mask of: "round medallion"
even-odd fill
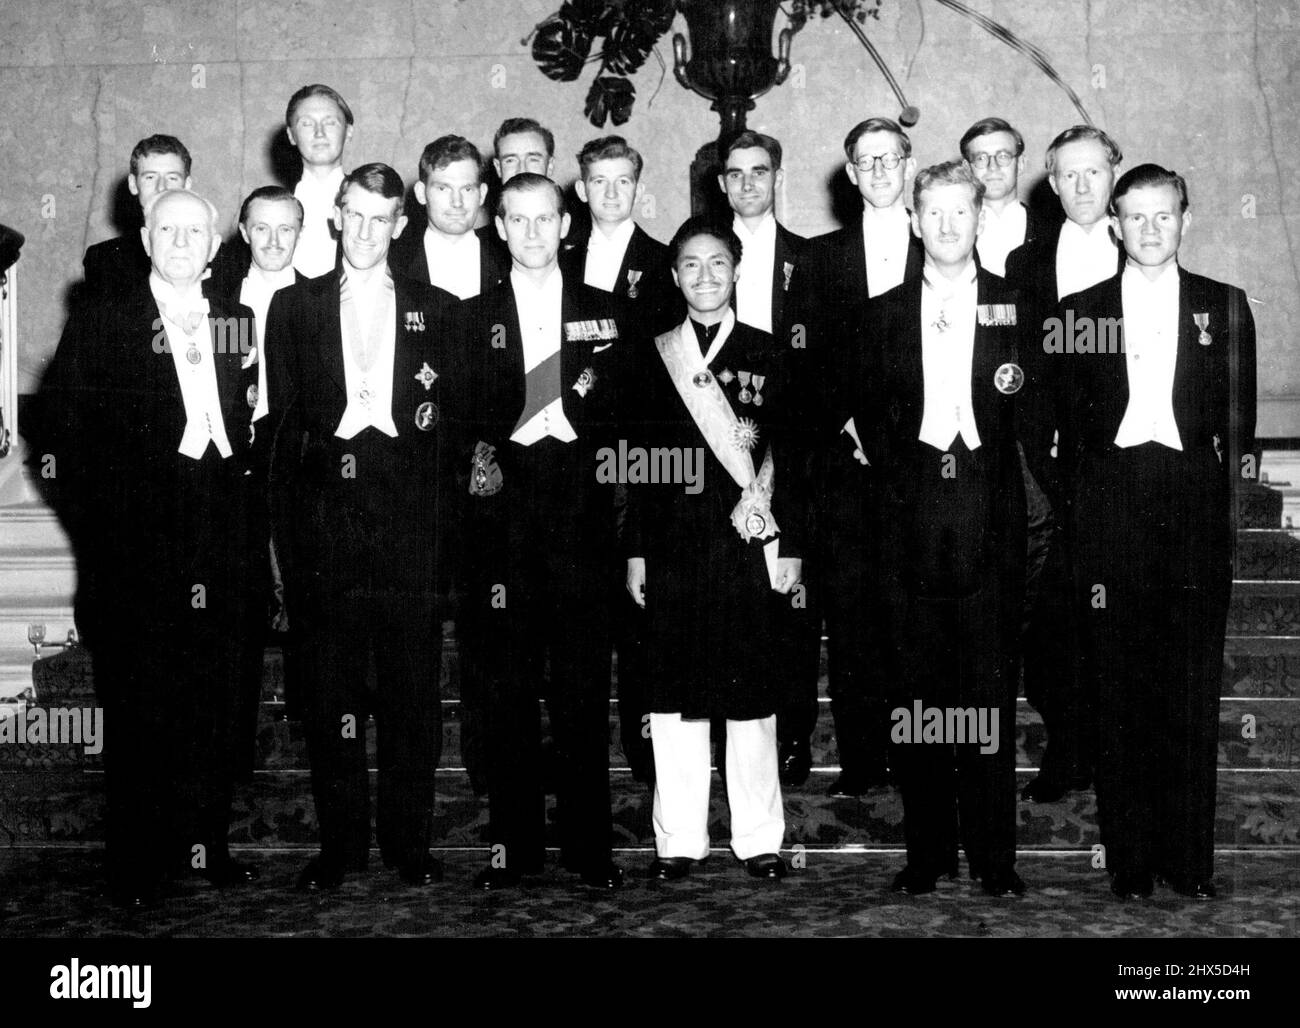
[[[712,382],[712,374],[706,370],[693,375],[693,384],[699,388],[705,388]]]
[[[437,425],[439,418],[439,412],[437,406],[431,402],[426,401],[420,404],[415,413],[414,421],[417,428],[422,431],[430,431]]]
[[[1020,366],[1012,362],[1008,362],[1001,365],[996,371],[994,377],[994,384],[996,389],[1005,395],[1013,395],[1021,389],[1024,383],[1024,374]]]

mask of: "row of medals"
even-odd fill
[[[739,379],[742,387],[738,395],[739,401],[744,404],[752,403],[756,406],[761,406],[764,402],[761,392],[767,376],[754,374],[747,371],[741,371],[735,374]],[[699,388],[706,388],[714,378],[708,370],[703,370],[694,375],[693,384]],[[728,384],[733,376],[729,370],[724,369],[719,378],[724,384]],[[749,388],[751,380],[755,389],[751,392]]]

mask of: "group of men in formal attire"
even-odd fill
[[[1023,798],[1045,804],[1093,784],[1115,894],[1147,897],[1158,875],[1187,896],[1211,896],[1218,683],[1231,572],[1230,492],[1253,445],[1255,335],[1242,291],[1183,271],[1176,258],[1189,215],[1183,178],[1151,164],[1118,176],[1120,149],[1101,129],[1076,125],[1051,141],[1046,168],[1066,220],[1043,225],[1017,198],[1025,142],[1003,119],[979,120],[960,140],[961,158],[918,170],[906,131],[886,117],[863,120],[844,139],[845,171],[863,200],[861,221],[808,241],[775,220],[783,151],[776,139],[748,130],[724,142],[717,181],[731,215],[693,215],[662,245],[634,222],[643,157],[618,135],[582,147],[576,189],[591,226],[572,234],[551,133],[531,118],[507,119],[492,141],[498,196],[486,225],[487,165],[470,140],[443,135],[421,153],[414,193],[426,224],[408,224],[403,179],[384,163],[343,170],[354,115],[334,89],[310,84],[289,99],[285,132],[303,160],[297,188],[259,187],[241,205],[237,238],[222,246],[212,204],[190,190],[190,155],[174,136],[148,136],[132,152],[128,187],[143,205],[144,229],[86,251],[86,281],[46,380],[40,448],[58,461],[53,496],[78,553],[78,617],[109,724],[105,753],[110,887],[128,906],[148,902],[169,876],[195,870],[219,886],[255,880],[256,868],[232,860],[226,842],[235,777],[249,760],[272,589],[287,616],[321,845],[297,885],[326,890],[367,868],[372,833],[365,726],[374,717],[379,774],[375,834],[383,862],[410,886],[441,880],[432,832],[441,725],[442,620],[456,618],[467,768],[489,801],[491,857],[475,885],[509,890],[544,870],[546,778],[555,786],[561,865],[589,888],[616,889],[608,763],[611,657],[616,651],[622,742],[634,775],[653,785],[654,880],[678,880],[707,858],[711,741],[728,791],[732,853],[756,879],[785,877],[783,789],[808,779],[823,624],[840,769],[830,794],[849,798],[893,783],[901,792],[908,860],[893,889],[925,894],[960,864],[993,896],[1023,893],[1015,866],[1015,706],[1020,680],[1047,725],[1048,753]],[[1122,319],[1122,345],[1099,351],[1055,330]],[[602,473],[614,454],[635,454],[671,474]],[[551,750],[543,749],[538,696],[549,710]]]

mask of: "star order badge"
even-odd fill
[[[431,369],[427,362],[422,362],[422,367],[413,377],[422,384],[426,392],[429,390],[438,376],[436,372]]]
[[[996,389],[1005,395],[1013,395],[1021,389],[1024,383],[1024,374],[1021,368],[1015,362],[1007,362],[998,367],[994,375],[994,384]]]
[[[422,431],[430,431],[437,425],[439,418],[439,412],[437,406],[431,402],[425,401],[418,406],[415,413],[414,422],[417,428]]]
[[[758,425],[751,419],[741,417],[731,430],[731,443],[735,449],[745,451],[752,451],[758,443],[759,435]]]

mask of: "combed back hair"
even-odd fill
[[[1059,134],[1048,146],[1045,161],[1048,175],[1055,173],[1056,152],[1069,143],[1086,140],[1093,140],[1099,143],[1106,151],[1109,163],[1113,167],[1121,163],[1123,155],[1119,146],[1105,131],[1090,125],[1075,125]]]
[[[297,212],[298,219],[300,226],[306,217],[302,204],[292,192],[286,188],[276,185],[268,185],[257,188],[244,199],[240,209],[238,222],[242,225],[246,224],[252,204],[256,201],[279,202],[289,202],[293,204]]]
[[[966,162],[954,160],[940,163],[920,170],[915,177],[913,189],[913,210],[919,213],[922,193],[928,188],[941,185],[969,185],[974,193],[974,203],[977,210],[982,206],[985,187]]]
[[[202,196],[188,189],[165,190],[152,196],[144,210],[145,227],[152,230],[156,208],[166,197],[191,197],[201,202],[204,206],[208,214],[210,231],[215,235],[217,231],[218,212],[214,204]]]
[[[969,159],[968,146],[976,140],[984,136],[1000,132],[1011,134],[1015,141],[1015,156],[1020,157],[1023,153],[1025,148],[1024,139],[1020,132],[1004,119],[996,117],[989,117],[980,120],[973,124],[962,136],[959,144],[959,148],[963,158]]]
[[[354,123],[354,116],[349,106],[339,93],[327,85],[317,83],[303,86],[292,95],[287,105],[285,119],[286,125],[292,127],[297,106],[311,97],[324,97],[335,103],[343,115],[347,125],[351,127]]]
[[[1179,197],[1180,211],[1185,212],[1190,204],[1185,179],[1180,174],[1152,163],[1147,163],[1135,167],[1126,172],[1120,177],[1113,190],[1109,207],[1109,214],[1118,217],[1118,200],[1132,190],[1139,188],[1157,187],[1167,185],[1174,187]]]
[[[643,161],[641,154],[627,143],[623,136],[611,135],[586,142],[577,156],[581,178],[586,181],[588,168],[592,163],[602,160],[627,159],[633,164],[634,176],[638,181],[642,173]]]
[[[854,162],[856,144],[862,135],[875,132],[890,132],[898,138],[903,158],[912,156],[912,146],[910,138],[900,125],[892,119],[881,117],[872,117],[857,124],[849,131],[844,141],[844,151],[849,162]]]
[[[433,171],[447,167],[451,163],[469,159],[474,165],[478,176],[481,181],[483,164],[482,155],[476,146],[466,138],[458,135],[448,134],[436,139],[425,147],[419,160],[418,171],[420,181],[426,183]]]
[[[733,264],[738,265],[741,260],[743,249],[742,243],[733,230],[730,223],[708,214],[698,214],[689,218],[678,228],[669,244],[670,256],[670,265],[675,266],[686,243],[695,236],[706,235],[716,238],[726,246],[733,258]]]
[[[549,192],[555,197],[557,212],[562,217],[566,211],[564,192],[557,183],[543,175],[524,171],[512,177],[502,186],[496,208],[496,216],[505,218],[505,199],[510,193],[540,191]]]
[[[495,133],[493,141],[493,154],[499,156],[499,144],[504,137],[515,134],[524,133],[534,133],[540,136],[544,143],[548,158],[552,158],[554,154],[555,144],[553,133],[534,119],[525,117],[506,118]]]
[[[730,157],[731,153],[738,149],[759,148],[763,149],[767,154],[771,163],[771,168],[774,172],[781,168],[783,151],[780,143],[773,137],[750,130],[745,130],[735,137],[729,144],[724,155],[723,165],[725,170],[726,159]]]
[[[370,163],[356,168],[345,176],[337,193],[335,203],[337,207],[342,208],[344,196],[351,185],[355,184],[367,191],[378,195],[386,199],[403,199],[405,190],[401,177],[394,169],[384,163]]]
[[[175,154],[181,158],[185,175],[188,179],[191,173],[192,160],[189,151],[179,139],[171,135],[155,134],[140,140],[131,151],[129,169],[132,176],[137,176],[139,163],[142,158],[152,155]]]

